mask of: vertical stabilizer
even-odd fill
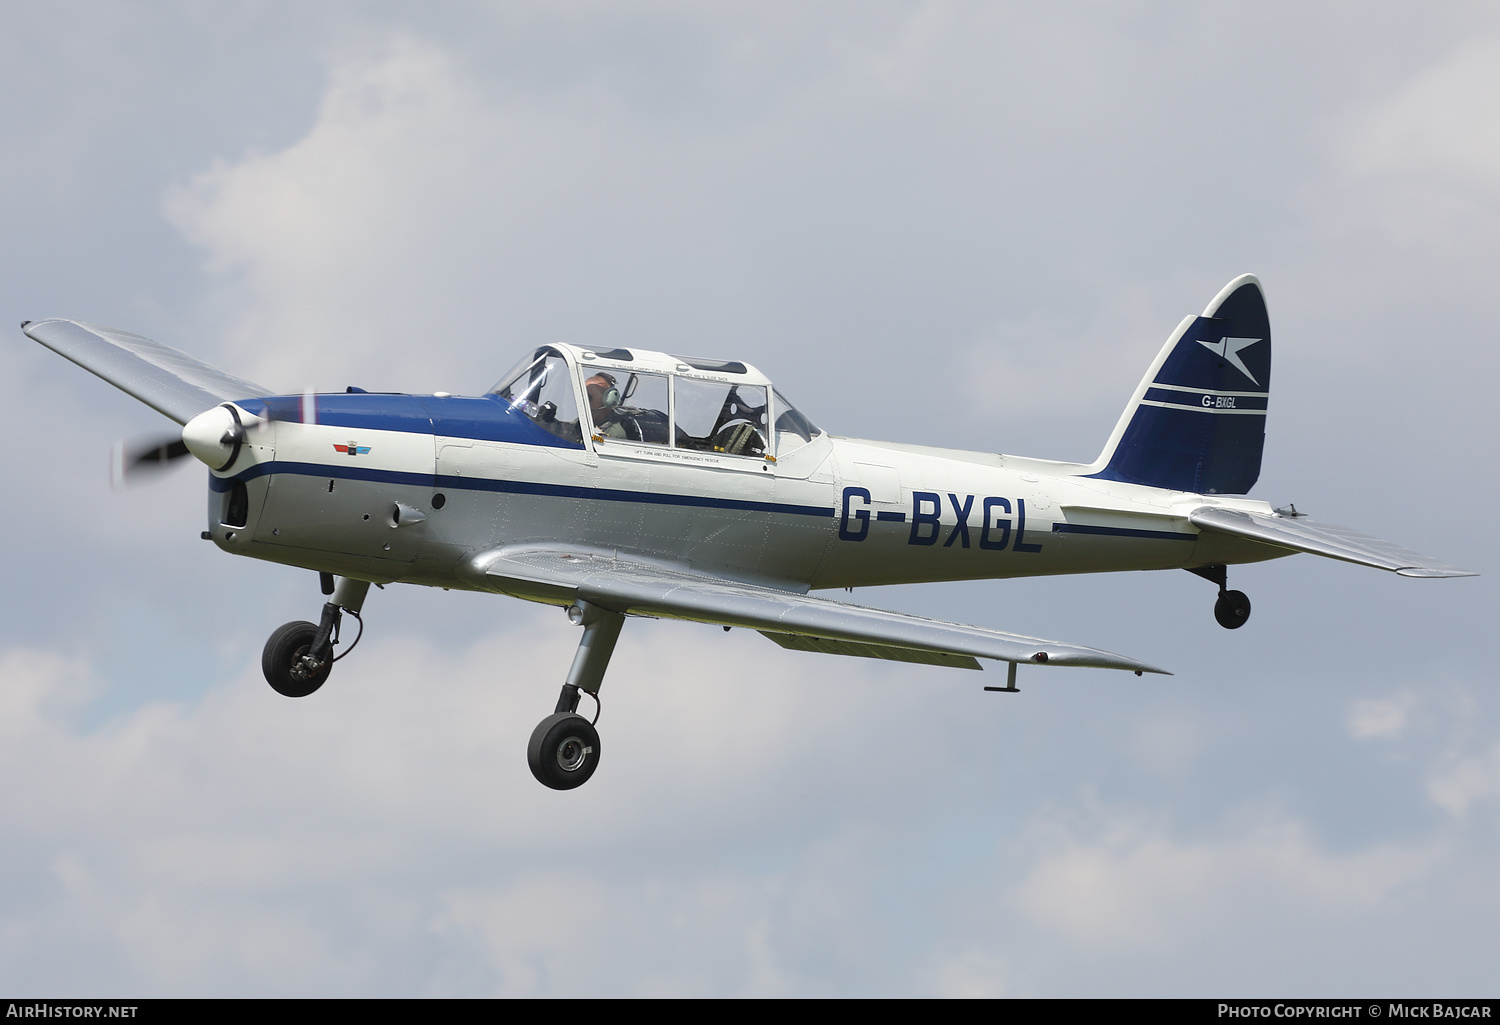
[[[1258,278],[1246,273],[1229,283],[1198,317],[1186,318],[1162,348],[1136,390],[1089,476],[1202,494],[1246,494],[1255,483],[1260,473],[1271,370],[1271,341],[1267,308]]]

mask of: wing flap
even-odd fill
[[[478,557],[470,566],[496,589],[526,597],[570,595],[620,613],[687,620],[871,647],[1020,662],[1119,669],[1158,673],[1165,671],[1131,658],[1096,649],[846,603],[763,585],[686,572],[670,567],[594,553],[533,549],[504,549]]]
[[[1190,513],[1190,521],[1201,529],[1220,532],[1261,541],[1281,547],[1387,570],[1409,577],[1463,577],[1477,574],[1347,527],[1332,524],[1312,522],[1302,517],[1272,516],[1205,506]]]
[[[88,323],[55,319],[27,322],[22,329],[30,337],[182,425],[201,412],[223,402],[277,394],[271,390],[219,370],[187,354],[138,335]]]
[[[786,649],[825,653],[976,670],[982,670],[980,663],[971,656],[882,645],[840,641],[802,635],[759,631],[762,635]]]

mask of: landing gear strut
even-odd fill
[[[581,691],[588,693],[595,701],[597,722],[598,691],[624,621],[623,615],[580,601],[568,609],[570,620],[584,627],[584,634],[565,682],[562,686],[555,712],[540,722],[531,736],[527,753],[529,767],[537,780],[552,789],[565,790],[579,787],[591,777],[598,765],[600,754],[599,736],[592,722],[577,713]]]
[[[287,623],[273,633],[263,649],[262,666],[264,676],[273,689],[286,697],[305,697],[319,689],[328,678],[334,661],[333,647],[338,643],[343,611],[347,611],[357,618],[370,585],[367,581],[339,578],[335,587],[331,575],[324,574],[324,594],[332,597],[323,607],[320,623],[316,625],[306,621]]]
[[[1219,594],[1214,609],[1214,616],[1219,625],[1227,629],[1237,629],[1245,624],[1251,612],[1251,604],[1244,592],[1236,590],[1227,590],[1227,567],[1223,565],[1191,568],[1188,571],[1218,584]]]

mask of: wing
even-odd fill
[[[182,425],[194,416],[222,402],[277,394],[271,390],[226,373],[175,349],[134,334],[82,322],[55,319],[25,322],[22,327],[28,336],[93,373]]]
[[[1190,514],[1191,522],[1203,530],[1222,532],[1269,543],[1280,547],[1388,570],[1410,577],[1463,577],[1477,574],[1346,527],[1309,521],[1303,517],[1273,516],[1205,506]]]
[[[758,630],[784,647],[979,669],[976,658],[1055,665],[1098,667],[1157,673],[1165,671],[1136,660],[1100,650],[835,601],[829,599],[589,552],[533,549],[504,549],[482,555],[470,564],[491,589],[535,600],[562,602],[580,599],[623,614],[681,619]]]

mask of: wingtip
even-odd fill
[[[1095,649],[1076,649],[1072,651],[1054,651],[1046,658],[1033,657],[1029,660],[1034,663],[1085,668],[1098,668],[1127,671],[1140,675],[1147,673],[1170,676],[1174,674],[1169,671],[1129,657]]]

